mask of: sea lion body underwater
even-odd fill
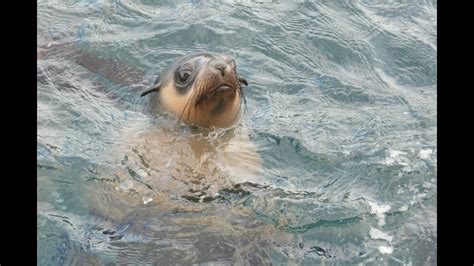
[[[187,55],[178,59],[164,70],[159,76],[151,88],[142,93],[142,96],[153,93],[150,103],[151,111],[154,113],[165,111],[173,114],[183,121],[198,126],[208,128],[228,128],[233,126],[240,117],[241,105],[242,100],[245,100],[242,89],[241,84],[248,85],[247,81],[238,75],[235,61],[231,56],[208,52],[200,52]]]

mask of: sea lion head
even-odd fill
[[[150,103],[153,111],[164,110],[174,114],[181,120],[188,123],[203,127],[213,127],[224,128],[231,127],[239,119],[243,95],[241,84],[247,85],[247,81],[238,75],[235,61],[231,56],[208,52],[201,52],[187,55],[180,58],[163,71],[151,88],[142,93],[142,96],[155,91]]]

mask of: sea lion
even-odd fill
[[[227,128],[233,126],[240,117],[241,103],[244,98],[241,84],[248,85],[246,79],[238,75],[235,61],[231,56],[208,52],[200,52],[187,55],[178,59],[163,71],[159,76],[152,87],[141,94],[143,96],[155,92],[151,100],[151,108],[152,112],[166,111],[175,115],[185,122],[202,127],[209,128]]]
[[[140,250],[140,264],[155,260],[194,263],[224,260],[242,264],[243,257],[259,264],[270,262],[268,253],[273,226],[254,217],[251,211],[239,204],[227,204],[242,198],[248,193],[242,184],[247,181],[261,183],[261,159],[250,139],[244,122],[235,128],[241,114],[241,102],[245,99],[239,83],[246,85],[246,80],[238,76],[231,57],[202,52],[179,59],[163,72],[152,87],[141,95],[150,93],[150,107],[154,110],[163,109],[190,124],[200,125],[196,128],[174,123],[176,119],[160,116],[151,123],[148,115],[129,109],[116,125],[118,134],[111,134],[111,144],[99,160],[91,162],[85,173],[81,172],[89,162],[80,160],[77,165],[65,162],[63,171],[80,171],[86,178],[74,175],[74,191],[82,191],[76,196],[87,195],[83,200],[89,210],[89,216],[78,215],[72,210],[63,210],[55,205],[47,208],[40,204],[39,211],[46,219],[62,223],[66,237],[57,241],[66,247],[63,262],[82,260],[104,263],[104,257],[123,262],[131,258],[129,250]],[[38,55],[42,58],[65,59],[81,66],[92,74],[101,76],[116,84],[124,85],[142,83],[146,80],[145,74],[115,60],[102,58],[70,45],[58,46],[48,46]],[[60,75],[51,75],[51,81],[46,74],[54,69],[39,70],[39,75],[44,74],[44,82],[60,82]],[[106,85],[98,84],[97,91],[107,96],[115,92]],[[60,171],[45,171],[44,180],[51,182]],[[176,78],[188,76],[189,84],[180,87]],[[194,69],[177,72],[189,59]],[[43,186],[55,191],[55,187],[43,182]],[[220,60],[226,62],[225,67],[218,68]],[[163,247],[163,238],[172,250]],[[43,196],[38,201],[48,201],[49,197]],[[69,249],[71,242],[80,247]],[[65,98],[70,91],[62,90]],[[118,92],[115,98],[122,99]],[[210,258],[209,249],[213,250]]]
[[[65,58],[114,83],[125,87],[141,89],[136,96],[152,96],[147,99],[152,113],[163,112],[172,114],[172,116],[159,116],[150,125],[146,116],[142,116],[141,110],[134,111],[127,108],[131,103],[122,100],[121,96],[103,84],[97,84],[96,90],[113,99],[118,108],[127,111],[126,126],[122,127],[113,142],[107,162],[111,169],[105,171],[107,176],[119,176],[121,181],[132,179],[137,189],[142,184],[146,184],[140,195],[148,195],[147,187],[162,188],[172,194],[184,196],[199,194],[201,198],[209,196],[223,188],[246,181],[255,182],[260,181],[262,161],[255,145],[249,138],[249,131],[244,123],[237,123],[243,112],[241,106],[245,99],[241,85],[248,85],[246,79],[238,75],[235,60],[230,56],[209,52],[192,53],[177,59],[163,70],[150,89],[145,89],[146,80],[151,76],[140,70],[113,59],[101,58],[72,44],[42,45],[43,52],[39,55],[41,59],[60,59]],[[197,127],[177,124],[173,116]],[[189,193],[191,187],[195,192]]]

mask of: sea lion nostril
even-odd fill
[[[220,71],[222,76],[224,76],[225,72],[226,65],[224,64],[219,63],[221,64],[216,64],[215,67],[217,69]]]

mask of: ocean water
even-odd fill
[[[38,265],[189,264],[222,265],[341,265],[350,264],[389,265],[437,265],[437,1],[417,1],[406,3],[387,1],[186,1],[58,1],[38,0],[37,119],[37,221]],[[203,50],[229,54],[235,58],[239,73],[247,79],[245,112],[235,132],[219,131],[203,134],[173,122],[171,118],[150,115],[146,110],[147,99],[139,93],[151,85],[161,70],[179,56]],[[239,135],[246,135],[261,159],[258,173],[248,177],[238,171],[231,174],[220,172],[226,166],[217,157],[219,145]],[[203,141],[209,144],[204,152],[196,154],[190,144]],[[141,152],[150,149],[155,160],[145,158]]]

